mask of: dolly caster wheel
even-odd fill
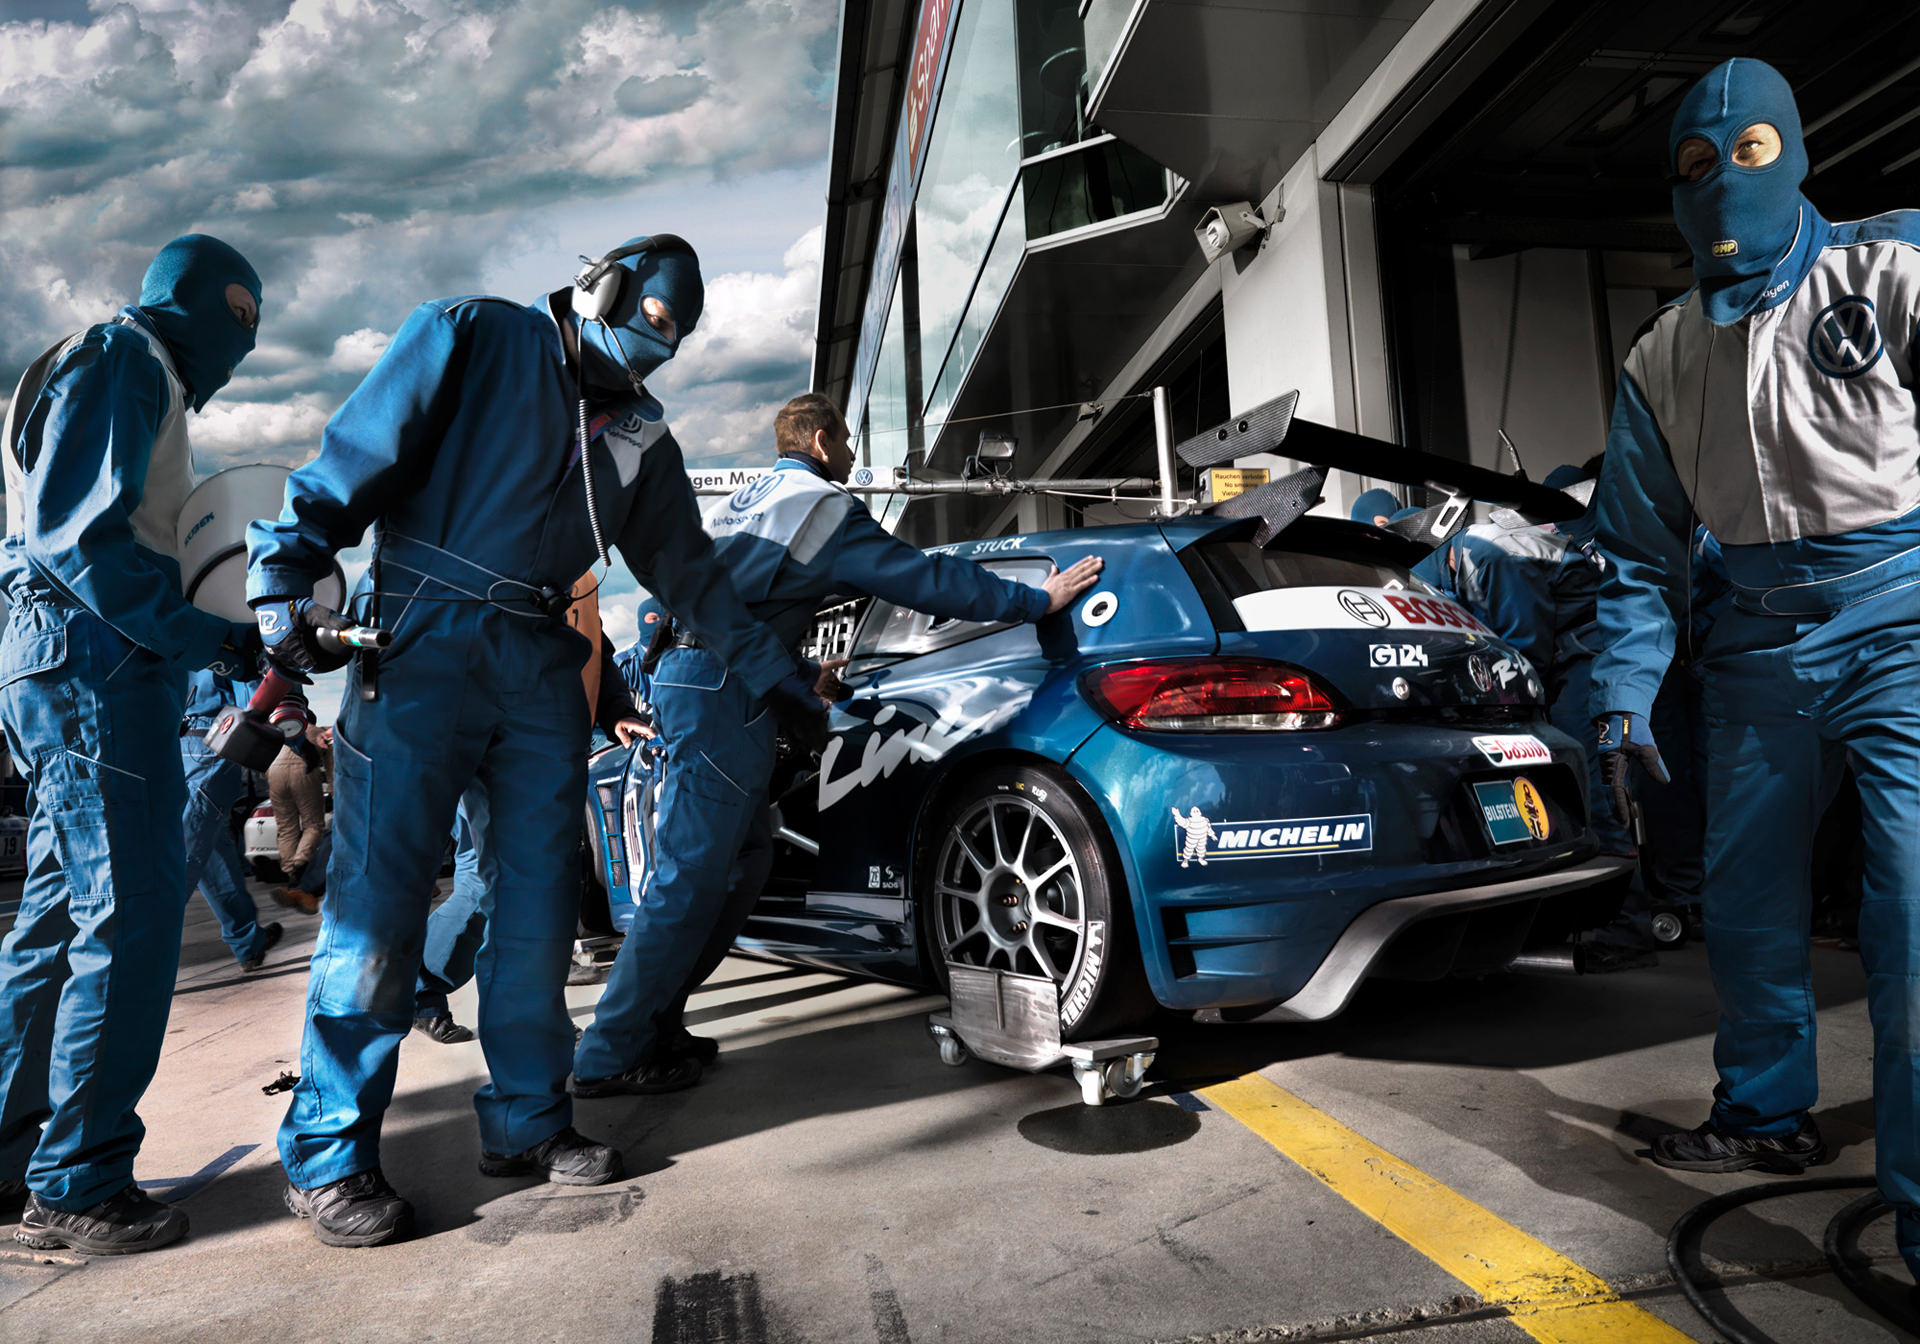
[[[1652,936],[1661,947],[1676,947],[1685,942],[1687,935],[1687,923],[1680,911],[1664,908],[1653,915],[1651,921]]]

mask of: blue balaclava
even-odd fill
[[[1400,500],[1390,491],[1379,487],[1365,492],[1355,500],[1350,512],[1350,520],[1371,524],[1376,516],[1391,516],[1401,508]]]
[[[1697,181],[1674,180],[1672,196],[1676,224],[1692,250],[1694,270],[1708,317],[1717,324],[1728,324],[1750,313],[1762,299],[1776,269],[1795,243],[1804,199],[1799,189],[1809,170],[1797,105],[1785,77],[1765,62],[1738,57],[1716,67],[1691,88],[1676,113],[1669,136],[1669,169],[1677,169],[1675,154],[1682,141],[1697,136],[1715,147],[1716,163]],[[1769,122],[1780,134],[1781,151],[1773,163],[1748,168],[1730,161],[1737,137],[1749,126]]]
[[[649,250],[616,263],[629,271],[614,309],[603,320],[581,321],[583,368],[587,385],[601,394],[630,396],[648,375],[672,358],[680,343],[693,332],[703,308],[704,286],[696,255],[676,250]],[[676,336],[670,341],[653,327],[640,308],[643,298],[658,297],[668,306],[676,324]]]
[[[235,248],[209,235],[189,234],[170,241],[157,255],[145,274],[137,307],[164,342],[194,410],[200,410],[229,380],[234,370],[255,345],[256,330],[245,326],[233,315],[226,298],[228,284],[239,283],[261,304],[261,283],[253,268]]]

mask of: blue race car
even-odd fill
[[[948,961],[1052,978],[1066,1038],[1098,1036],[1162,1007],[1214,1020],[1317,1020],[1337,1013],[1369,974],[1421,979],[1494,972],[1612,916],[1630,860],[1600,857],[1586,825],[1586,773],[1579,746],[1549,726],[1536,670],[1465,610],[1410,575],[1424,549],[1365,525],[1307,515],[1260,545],[1261,519],[1204,517],[1006,537],[934,548],[1032,583],[1088,554],[1105,557],[1103,581],[1070,610],[1034,626],[954,622],[865,599],[823,611],[812,655],[844,654],[851,697],[835,708],[819,760],[786,748],[776,785],[774,871],[738,947],[756,955],[944,991]],[[653,765],[644,750],[612,749],[594,758],[587,832],[618,925],[644,877]]]

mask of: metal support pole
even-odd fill
[[[1172,432],[1169,392],[1163,384],[1154,388],[1152,392],[1160,491],[1160,510],[1163,517],[1173,517],[1176,507],[1176,483],[1174,463],[1174,444]]]

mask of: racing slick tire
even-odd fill
[[[1098,1038],[1149,1018],[1156,1007],[1143,973],[1122,871],[1102,820],[1074,784],[1058,771],[1037,764],[993,766],[960,782],[938,805],[924,833],[915,886],[919,921],[938,986],[947,990],[947,961],[1051,978],[1059,989],[1062,1040]]]

